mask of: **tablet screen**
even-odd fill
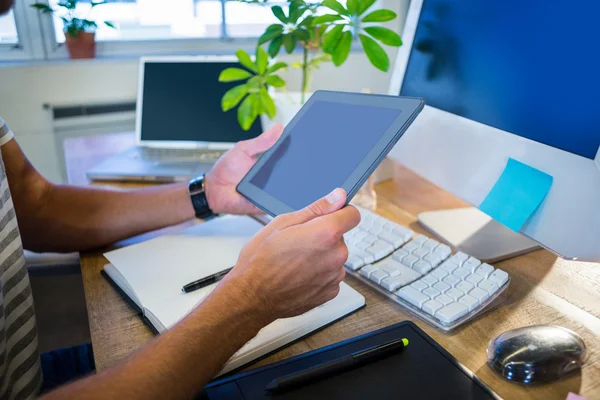
[[[336,103],[327,101],[315,101],[267,161],[251,179],[251,183],[260,188],[273,197],[295,209],[300,209],[329,193],[333,188],[341,187],[373,147],[378,142],[401,113],[400,109]]]

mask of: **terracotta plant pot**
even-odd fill
[[[90,59],[95,57],[96,51],[95,32],[82,32],[84,31],[78,33],[77,37],[73,37],[65,31],[66,42],[67,48],[71,59]]]

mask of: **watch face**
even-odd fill
[[[200,193],[204,191],[204,174],[203,174],[198,177],[191,180],[188,187],[190,194],[195,194]]]

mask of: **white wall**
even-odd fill
[[[53,180],[60,181],[62,175],[58,159],[59,148],[51,127],[51,112],[43,108],[44,104],[58,105],[103,103],[134,100],[136,96],[137,74],[137,59],[92,60],[72,61],[67,60],[28,65],[11,64],[0,66],[0,116],[7,121],[27,155],[33,163],[44,175]],[[391,75],[391,69],[386,74],[372,67],[364,54],[356,52],[352,54],[343,66],[336,68],[331,64],[325,64],[313,75],[312,90],[321,89],[356,91],[368,88],[375,92],[386,93]],[[382,0],[382,5],[398,12],[399,18],[389,27],[401,33],[409,0]],[[300,89],[300,70],[291,69],[282,75],[288,83],[287,90],[296,91]],[[395,61],[396,49],[387,48],[390,59]],[[283,61],[298,60],[297,55],[283,57]]]

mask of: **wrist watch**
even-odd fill
[[[188,187],[189,192],[191,200],[195,213],[196,217],[202,219],[208,219],[215,216],[213,212],[210,208],[207,201],[205,190],[205,174],[203,174],[191,180]]]

